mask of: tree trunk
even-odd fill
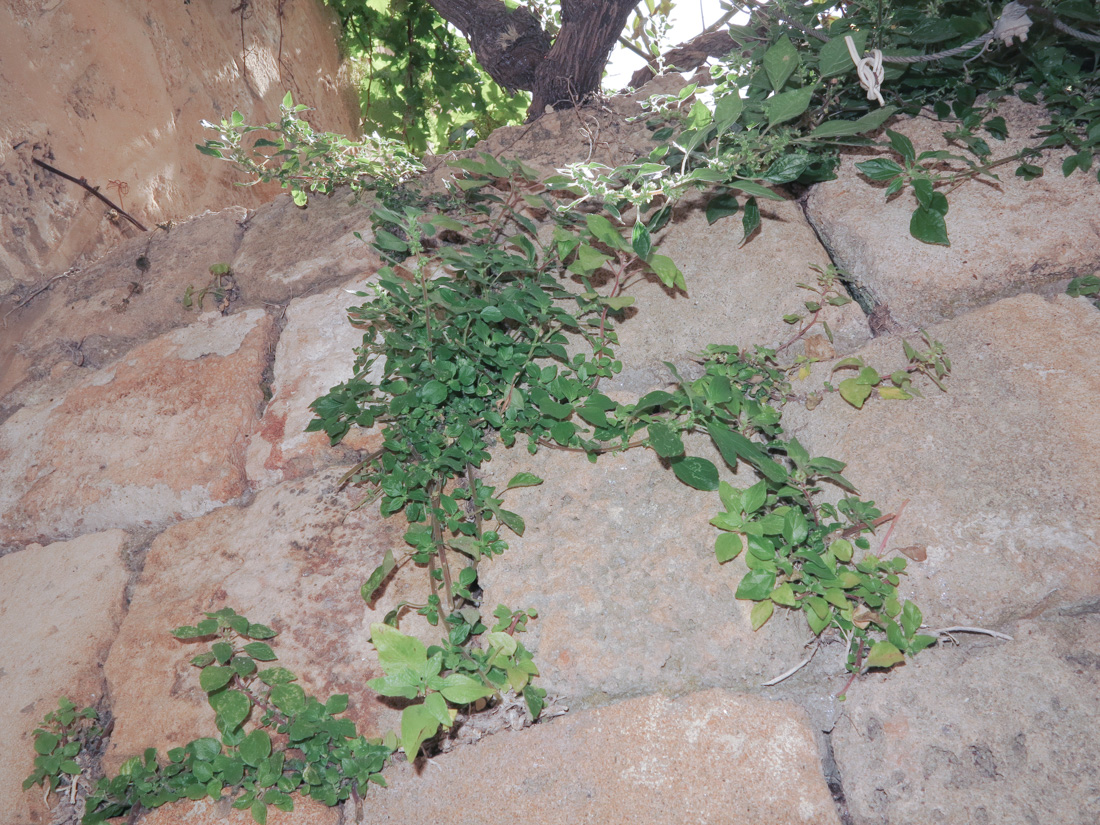
[[[562,28],[553,42],[534,16],[525,8],[508,9],[502,0],[427,0],[441,16],[460,30],[470,43],[477,61],[495,81],[510,92],[522,89],[532,92],[532,103],[528,113],[529,122],[542,115],[547,106],[557,109],[574,107],[599,88],[602,74],[611,50],[638,0],[562,0]]]

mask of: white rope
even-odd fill
[[[881,93],[881,86],[884,76],[882,51],[874,49],[870,56],[860,58],[856,50],[854,42],[851,36],[845,36],[845,41],[851,58],[856,68],[860,84],[867,93],[867,100],[877,100],[880,106],[886,105]]]

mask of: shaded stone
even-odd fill
[[[1070,823],[1078,825],[1100,821],[1100,742],[1094,732],[1100,712],[1100,623],[1095,612],[1081,617],[1050,616],[1040,621],[1027,621],[1014,628],[1012,643],[959,634],[960,646],[940,645],[884,675],[865,676],[848,691],[844,717],[838,723],[831,739],[853,821],[859,825],[900,822],[916,825],[951,822],[998,823]]]
[[[318,286],[343,283],[355,278],[364,279],[375,272],[381,264],[377,254],[369,245],[373,236],[370,215],[374,205],[370,193],[358,198],[344,188],[329,196],[312,195],[306,208],[296,207],[288,195],[282,195],[251,213],[246,224],[247,231],[233,261],[233,270],[245,283],[264,283],[262,300],[281,304]],[[357,231],[363,239],[355,237]]]
[[[428,589],[427,573],[409,564],[394,574],[372,610],[363,602],[358,589],[390,548],[399,552],[405,527],[400,519],[383,520],[368,507],[353,511],[363,492],[336,490],[340,472],[333,470],[262,490],[247,507],[224,507],[206,516],[171,526],[154,541],[105,669],[117,722],[105,762],[112,771],[125,759],[153,746],[162,751],[214,733],[213,713],[198,682],[199,671],[188,663],[193,656],[208,649],[207,642],[180,643],[169,634],[173,627],[196,624],[204,613],[228,607],[280,633],[271,643],[280,665],[294,671],[306,692],[324,699],[337,692],[351,696],[347,714],[365,735],[379,735],[398,722],[398,710],[365,687],[366,681],[380,675],[368,628],[403,598],[422,603]],[[402,620],[402,629],[434,642],[441,634],[415,615]]]
[[[796,436],[814,455],[827,455],[849,463],[844,475],[884,512],[893,512],[909,501],[890,538],[889,551],[915,546],[927,553],[927,561],[911,563],[901,591],[923,609],[926,620],[935,627],[960,624],[998,625],[1054,606],[1100,595],[1096,550],[1100,540],[1100,517],[1095,506],[1096,479],[1100,477],[1100,354],[1094,344],[1100,335],[1100,314],[1084,300],[1027,295],[1007,299],[932,328],[929,335],[945,343],[953,368],[944,394],[923,379],[916,379],[926,397],[905,402],[873,400],[858,412],[833,393],[813,413],[791,406],[786,416],[788,435]],[[858,353],[884,374],[903,365],[899,339],[880,339]]]
[[[532,458],[520,447],[496,454],[486,468],[487,482],[501,489],[515,472],[528,471],[544,479],[543,485],[507,491],[504,506],[521,514],[528,526],[522,539],[504,530],[511,549],[478,567],[487,611],[502,602],[513,609],[535,607],[539,616],[522,640],[534,653],[541,675],[538,684],[572,708],[599,705],[644,692],[693,690],[719,686],[749,690],[796,663],[810,634],[801,616],[776,616],[761,632],[752,632],[749,616],[752,603],[734,599],[735,588],[747,571],[742,558],[719,566],[713,553],[717,530],[707,523],[721,508],[717,493],[701,493],[679,482],[650,450],[634,450],[590,464],[582,454],[544,449]],[[713,453],[692,442],[688,452],[722,462]],[[733,482],[746,487],[752,478]]]
[[[694,823],[766,822],[781,825],[839,823],[803,712],[794,705],[714,689],[671,699],[660,695],[642,697],[560,718],[519,732],[498,734],[473,747],[435,758],[415,771],[405,764],[385,772],[391,788],[373,791],[364,804],[368,820],[376,824],[445,821],[460,825],[509,825],[520,822],[560,825],[579,823]]]
[[[0,752],[0,795],[5,801],[0,822],[17,825],[51,821],[39,787],[23,793],[21,783],[34,770],[33,730],[41,724],[44,716],[58,707],[58,699],[65,695],[79,707],[103,705],[104,694],[102,665],[124,613],[124,594],[128,575],[122,554],[128,535],[119,529],[44,546],[32,544],[23,550],[0,558],[0,639],[0,740],[6,744]]]
[[[210,265],[230,262],[244,232],[239,223],[248,215],[243,208],[230,208],[218,213],[209,213],[172,226],[169,232],[159,229],[121,243],[97,262],[79,269],[54,283],[51,289],[14,312],[0,346],[0,361],[10,357],[12,367],[0,381],[0,397],[21,383],[20,392],[2,402],[7,406],[40,404],[45,393],[52,394],[86,378],[89,371],[106,367],[132,348],[173,328],[195,322],[201,313],[183,308],[184,293],[190,286],[196,293],[211,284]],[[214,308],[215,300],[208,295],[203,303],[207,311]]]
[[[730,218],[708,225],[705,215],[706,196],[693,196],[680,202],[656,249],[673,259],[685,275],[687,294],[666,290],[654,276],[633,282],[626,293],[637,298],[617,327],[620,346],[616,350],[624,365],[622,373],[606,385],[641,395],[672,380],[664,361],[672,361],[681,367],[709,344],[778,347],[794,338],[800,327],[783,322],[784,315],[806,313],[805,302],[814,298],[814,294],[797,286],[799,282],[816,285],[817,274],[811,266],[827,267],[829,259],[794,200],[761,202],[764,221],[761,229],[744,247],[738,247],[743,235],[740,221]],[[849,352],[870,339],[870,331],[862,310],[854,302],[842,307],[825,307],[821,316],[834,333],[836,351]]]
[[[293,301],[287,308],[287,321],[276,348],[272,397],[249,444],[247,469],[250,482],[256,488],[299,477],[336,462],[350,465],[354,451],[375,449],[381,444],[380,427],[366,430],[355,426],[335,449],[324,432],[305,432],[314,415],[309,405],[334,386],[352,378],[356,348],[363,344],[364,330],[349,324],[346,309],[369,300],[350,293],[364,289],[365,285],[360,281],[322,293]],[[377,380],[380,362],[367,378]]]
[[[852,273],[856,283],[876,304],[887,303],[894,319],[904,327],[918,328],[979,306],[1063,279],[1089,274],[1100,268],[1100,186],[1094,174],[1077,172],[1065,179],[1060,168],[1071,149],[1044,150],[1042,158],[1026,161],[1044,168],[1045,174],[1032,182],[1013,175],[1016,163],[997,168],[998,182],[983,176],[968,182],[948,195],[950,209],[946,217],[950,247],[922,243],[909,235],[909,221],[917,204],[910,189],[888,200],[883,195],[884,183],[874,183],[862,177],[853,164],[877,156],[898,158],[884,149],[844,154],[837,179],[813,186],[806,203],[806,213],[837,264]],[[1039,141],[1031,136],[1050,119],[1044,109],[1009,97],[998,104],[997,111],[1008,123],[1009,137],[1002,143],[979,131],[993,151],[993,159],[1006,157]],[[968,154],[957,144],[947,142],[942,136],[952,125],[923,116],[895,121],[893,128],[911,139],[918,153],[929,150],[947,150],[957,154]],[[962,163],[950,162],[952,169],[966,169]]]
[[[92,260],[120,239],[145,234],[78,186],[30,163],[33,156],[87,182],[155,233],[154,223],[236,204],[255,205],[270,199],[278,190],[273,185],[241,187],[248,179],[233,165],[199,154],[194,146],[218,134],[202,127],[202,120],[217,122],[239,109],[246,123],[259,124],[279,120],[279,105],[287,89],[314,111],[302,115],[320,130],[355,135],[358,121],[358,99],[342,67],[336,13],[316,2],[254,6],[246,19],[203,4],[153,0],[136,5],[130,0],[91,0],[74,5],[15,2],[0,4],[0,75],[5,79],[0,94],[0,197],[6,219],[0,231],[0,296],[18,286],[33,287],[78,262]]]
[[[92,373],[68,393],[19,410],[0,426],[0,547],[42,537],[66,537],[113,527],[156,526],[197,515],[241,497],[247,489],[244,467],[246,446],[262,397],[260,384],[272,338],[272,322],[262,310],[254,310],[227,317],[212,315],[141,346],[110,367]]]

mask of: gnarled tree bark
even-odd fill
[[[599,88],[602,73],[612,48],[638,0],[562,0],[562,27],[553,41],[532,14],[524,8],[509,9],[501,0],[428,0],[431,6],[467,38],[479,63],[494,80],[510,92],[521,89],[532,92],[532,104],[528,111],[529,122],[542,115],[547,106],[557,109],[568,108],[578,104]]]

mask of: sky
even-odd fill
[[[669,46],[673,47],[690,39],[718,20],[724,12],[719,0],[677,0],[672,11],[672,28]],[[644,61],[639,56],[620,46],[613,51],[608,66],[608,73],[604,80],[604,88],[615,90],[624,87],[633,73],[644,65]]]

